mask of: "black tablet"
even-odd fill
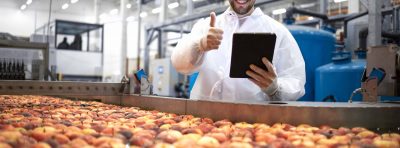
[[[267,70],[266,66],[262,63],[262,57],[266,57],[270,61],[272,62],[273,58],[276,39],[276,35],[273,33],[233,33],[232,54],[231,58],[230,77],[233,78],[249,78],[249,76],[245,74],[247,70],[250,70],[249,66],[252,64],[264,69]]]

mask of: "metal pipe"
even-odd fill
[[[396,42],[400,42],[400,33],[389,32],[383,31],[382,32],[382,37],[388,38],[398,41]]]
[[[328,16],[326,14],[322,14],[314,12],[307,11],[302,9],[300,9],[293,7],[289,7],[285,15],[285,22],[288,24],[294,23],[295,21],[294,17],[292,16],[295,14],[299,14],[311,16],[316,17],[322,19],[323,23],[324,23],[328,20]]]
[[[367,42],[368,32],[368,28],[366,27],[362,29],[361,29],[359,33],[359,50],[367,50]]]
[[[346,18],[345,17],[344,24],[344,37],[347,37],[347,26],[348,22],[353,20],[359,18],[368,14],[368,11],[364,11],[364,12],[356,14],[354,14]]]
[[[396,23],[393,25],[395,25],[394,28],[396,29],[393,29],[397,32],[400,32],[400,7],[398,7],[393,10],[395,10],[394,17],[393,17]]]

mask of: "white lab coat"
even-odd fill
[[[206,35],[210,24],[210,18],[202,19],[195,24],[190,34],[181,39],[173,51],[171,58],[173,64],[177,71],[187,75],[195,72],[199,72],[198,76],[190,96],[191,99],[207,99],[238,100],[296,100],[304,95],[305,75],[305,66],[304,61],[298,46],[295,40],[285,26],[266,15],[257,7],[251,15],[240,19],[246,19],[239,24],[239,19],[233,10],[229,9],[222,14],[217,16],[215,27],[222,29],[224,31],[223,38],[218,50],[213,50],[206,52],[199,52],[200,39]],[[278,93],[270,99],[259,87],[249,80],[245,78],[229,78],[231,58],[232,37],[235,32],[274,32],[277,36],[274,55],[272,63],[277,74]]]

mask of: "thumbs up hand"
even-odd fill
[[[211,12],[210,15],[210,27],[206,36],[201,39],[201,41],[200,46],[201,46],[200,50],[205,51],[214,50],[218,49],[222,39],[223,35],[223,30],[215,27],[216,17],[216,16],[215,12]]]

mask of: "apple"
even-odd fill
[[[154,145],[153,148],[175,148],[172,144],[166,143],[158,143]]]
[[[186,134],[193,133],[201,135],[203,135],[203,131],[201,129],[192,127],[193,128],[187,128],[182,130],[182,134]]]
[[[202,136],[198,134],[190,133],[188,134],[182,135],[182,136],[179,140],[178,138],[178,142],[180,140],[188,139],[192,140],[196,142],[201,139]]]
[[[233,142],[243,142],[248,143],[252,142],[252,139],[248,137],[232,137],[231,140]]]
[[[376,137],[375,139],[374,137],[373,144],[375,146],[381,148],[399,148],[400,146],[398,141],[396,140],[387,140],[380,137]]]
[[[182,137],[182,135],[179,131],[173,130],[166,130],[168,131],[164,131],[157,135],[157,139],[160,139],[164,141],[164,142],[171,143],[171,144],[175,142],[180,138]]]
[[[229,126],[233,125],[232,124],[230,121],[225,119],[226,120],[221,120],[214,123],[214,126],[219,127],[228,125]]]
[[[10,142],[16,142],[21,136],[22,138],[22,134],[20,132],[16,131],[0,131],[0,137],[4,137],[5,139],[5,141]]]
[[[183,137],[173,144],[175,146],[173,147],[180,148],[189,148],[187,147],[194,148],[202,148],[201,146],[197,145],[197,141],[199,140],[195,140],[194,137],[185,137],[185,134]],[[198,137],[199,139],[202,137]],[[190,135],[189,133],[188,135]]]
[[[83,147],[88,146],[87,142],[82,139],[77,138],[68,143],[68,146],[74,148],[74,147],[78,148],[79,147]]]
[[[82,130],[82,133],[86,135],[94,135],[98,133],[93,129],[87,128],[86,128]]]
[[[233,142],[229,143],[224,143],[222,147],[235,148],[252,148],[253,146],[251,144],[243,142]]]
[[[158,128],[162,131],[163,131],[171,129],[172,125],[170,124],[163,124]]]
[[[0,148],[12,148],[9,144],[0,142]]]
[[[324,145],[330,147],[339,143],[340,142],[335,139],[322,139],[317,142],[319,145]]]
[[[35,144],[30,148],[50,148],[52,147],[48,144],[43,142],[40,142]]]
[[[55,140],[53,139],[48,139],[44,142],[47,143],[50,147],[55,148],[60,147],[59,143]]]
[[[66,136],[62,134],[55,134],[52,138],[58,142],[60,144],[66,144],[70,142],[70,139]]]
[[[212,119],[208,118],[202,118],[201,121],[202,123],[213,124],[214,122]]]
[[[308,147],[312,148],[310,147],[315,147],[315,143],[314,142],[310,140],[298,139],[299,140],[292,141],[292,144],[296,147]]]
[[[202,123],[197,126],[203,133],[208,133],[214,129],[215,127],[211,125],[213,124],[203,123]]]
[[[295,147],[289,142],[284,140],[284,139],[279,138],[274,141],[270,143],[269,144],[270,147],[279,147],[277,148],[286,147]]]
[[[205,135],[211,137],[212,137],[216,139],[221,143],[222,143],[228,140],[228,138],[224,133],[220,133],[216,132],[217,133],[209,133]]]
[[[373,132],[366,130],[361,132],[360,132],[356,135],[361,138],[367,138],[372,139],[376,137],[377,135]]]
[[[135,135],[129,140],[131,145],[134,145],[142,147],[149,147],[149,146],[153,145],[154,141],[152,139],[142,136],[137,136]]]
[[[359,132],[367,131],[367,129],[360,127],[355,127],[351,129],[352,132],[356,134],[361,133]]]
[[[215,138],[207,136],[202,137],[198,142],[197,140],[197,144],[203,147],[210,148],[219,147],[220,145],[220,143]]]

